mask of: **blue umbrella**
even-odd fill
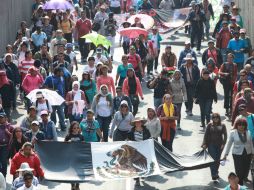
[[[69,1],[65,0],[51,0],[47,2],[46,2],[44,6],[43,7],[44,10],[66,10],[68,9],[73,10],[74,8],[73,6]]]

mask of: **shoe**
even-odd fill
[[[197,52],[198,55],[201,55],[201,51],[199,49]]]
[[[156,70],[155,68],[155,73],[158,74],[157,68]]]
[[[184,111],[187,113],[190,111],[187,109]]]
[[[192,111],[189,111],[188,114],[188,116],[193,116],[193,115]]]
[[[181,130],[180,124],[177,124],[176,128],[177,126],[177,130]]]
[[[216,176],[212,176],[212,180],[215,180],[213,181],[217,180]]]

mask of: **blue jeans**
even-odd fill
[[[157,110],[157,109],[162,103],[162,98],[154,98],[154,106],[156,110]]]
[[[211,172],[211,176],[214,177],[218,176],[219,171],[218,173],[218,171],[220,163],[219,162],[221,156],[222,150],[221,151],[221,146],[212,144],[209,144],[208,147],[208,151],[211,156],[215,161],[215,163],[213,163],[210,167]]]
[[[63,104],[59,106],[52,106],[52,110],[53,110],[51,114],[51,118],[50,118],[56,125],[56,110],[58,115],[58,116],[61,129],[61,130],[65,130],[66,128],[64,120],[65,119],[64,112],[64,104]]]
[[[223,62],[223,63],[227,61],[227,57],[228,49],[226,48],[221,48],[220,51],[222,56]]]
[[[193,107],[193,99],[195,91],[195,85],[188,82],[184,85],[186,85],[187,97],[187,102],[185,102],[186,109],[189,111],[192,111]]]
[[[210,24],[210,19],[207,19],[205,23],[205,35],[208,36],[209,36]]]
[[[201,116],[201,122],[202,126],[205,126],[205,120],[206,120],[208,124],[210,121],[210,116],[213,100],[211,99],[199,99],[200,112]]]
[[[177,111],[176,109],[178,117],[177,124],[180,124],[181,116],[181,111],[182,103],[179,103],[175,104],[177,107]]]
[[[103,136],[104,142],[108,142],[108,136],[109,126],[111,122],[111,116],[107,117],[103,117],[98,115],[97,118],[96,118],[100,125],[101,131],[103,132]]]
[[[8,153],[8,146],[6,145],[4,146],[0,146],[0,172],[2,173],[5,178],[7,173],[7,169]]]

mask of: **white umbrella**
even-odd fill
[[[35,103],[37,99],[36,97],[36,93],[38,92],[42,92],[43,95],[45,99],[47,99],[50,104],[55,106],[60,105],[65,101],[63,97],[61,96],[55,91],[50,90],[46,89],[36,89],[32,91],[26,96],[26,97],[34,103]]]

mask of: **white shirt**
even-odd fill
[[[90,65],[85,65],[84,68],[83,72],[84,71],[85,71],[89,72],[91,76],[92,76],[95,70],[96,70],[95,66],[93,67],[88,66]]]
[[[121,5],[121,4],[120,0],[110,0],[110,7],[120,7]]]
[[[5,179],[2,173],[0,171],[0,190],[5,190],[6,188],[6,184]]]
[[[71,51],[73,52],[70,52],[70,54],[67,54],[67,51],[66,53],[70,58],[71,62],[71,66],[75,65],[74,64],[74,58],[76,58],[76,56],[75,52]]]
[[[158,48],[158,41],[157,37],[158,39],[157,35],[156,33],[156,35],[152,35],[151,40],[152,40],[153,48],[156,49]]]
[[[40,115],[41,111],[46,110],[50,113],[52,113],[52,107],[50,103],[48,101],[48,107],[46,101],[43,103],[39,103],[39,101],[36,108],[37,110],[37,114],[40,118]],[[34,106],[36,106],[36,103],[34,103]]]
[[[28,188],[24,185],[21,187],[16,190],[37,190],[39,189],[32,184],[30,188]]]
[[[107,62],[108,60],[106,56],[102,55],[101,56],[99,59],[96,55],[95,58],[95,64],[96,66],[98,62],[102,62],[103,64]]]
[[[96,110],[97,110],[97,114],[100,116],[105,117],[109,117],[111,114],[111,106],[110,108],[109,103],[106,99],[106,97],[100,97],[99,101],[98,102]]]
[[[192,67],[186,67],[186,74],[187,76],[186,77],[188,82],[191,82],[193,80],[192,73]]]

